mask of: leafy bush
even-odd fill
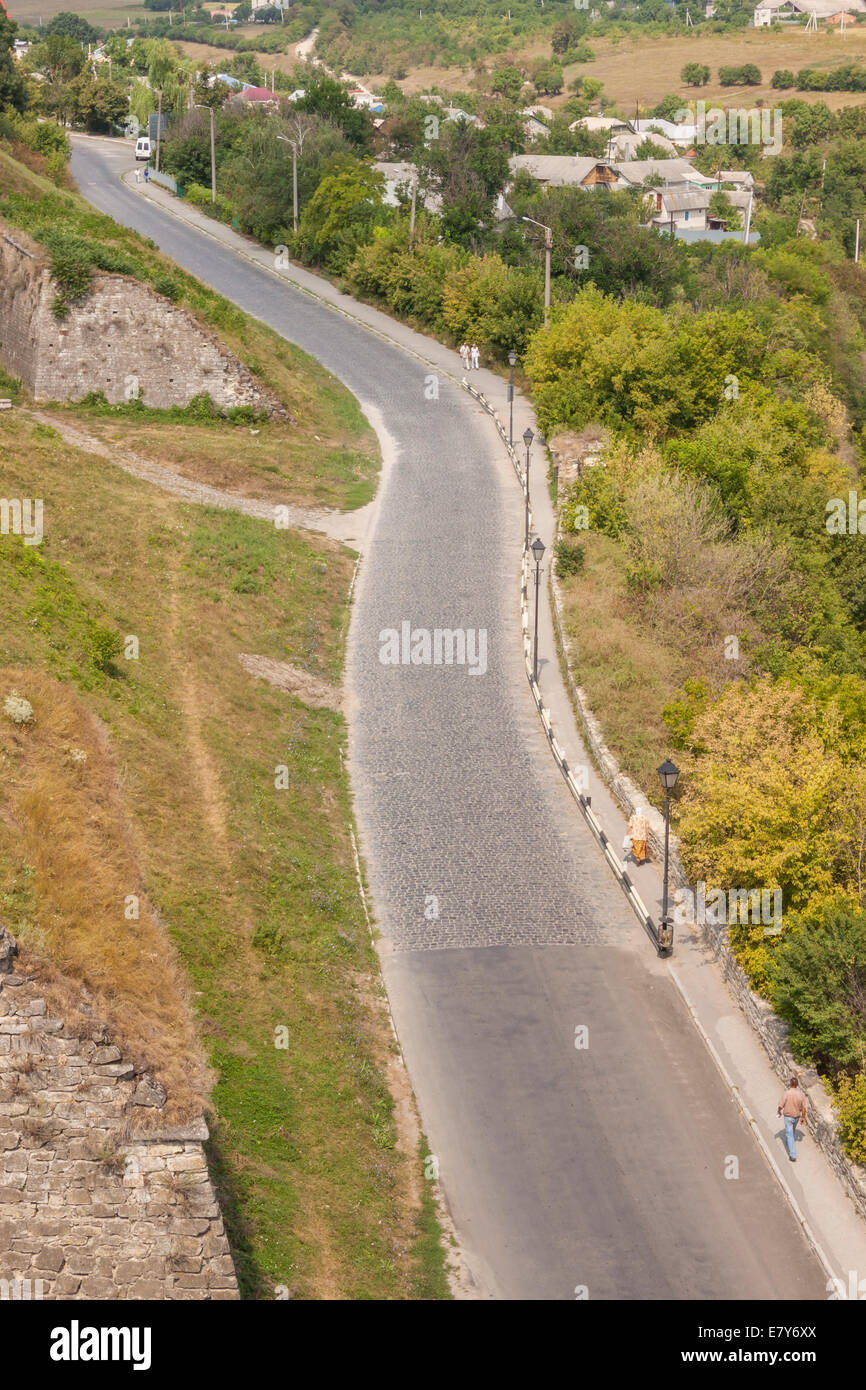
[[[791,1049],[798,1060],[812,1062],[831,1075],[862,1069],[866,1052],[866,913],[839,908],[829,910],[822,924],[791,930],[776,957],[771,977],[772,998],[777,1012],[789,1024]]]
[[[154,290],[165,297],[174,302],[180,297],[181,292],[180,287],[175,279],[170,274],[154,274],[151,283]]]
[[[214,201],[210,188],[196,183],[190,183],[184,190],[186,199],[195,206],[224,222],[229,223],[233,220],[234,212],[233,206],[229,199],[219,192]]]
[[[91,622],[88,634],[88,655],[92,665],[99,671],[105,674],[111,674],[114,668],[115,659],[123,652],[123,642],[118,633],[95,622]]]
[[[719,81],[722,86],[752,85],[756,86],[761,84],[762,79],[760,70],[753,64],[745,64],[740,66],[723,66],[719,68]]]
[[[840,1140],[846,1153],[855,1163],[866,1164],[866,1072],[861,1071],[852,1079],[846,1076],[840,1077],[834,1088],[834,1103]]]
[[[585,553],[583,548],[578,544],[569,541],[561,536],[555,543],[554,549],[557,578],[565,579],[575,576],[583,570],[585,563]]]

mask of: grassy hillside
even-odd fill
[[[387,1075],[393,1050],[376,965],[356,885],[349,829],[351,811],[341,758],[345,735],[338,694],[353,556],[340,547],[239,516],[181,505],[94,456],[72,448],[19,409],[0,417],[5,494],[44,498],[46,536],[39,547],[5,535],[0,543],[0,697],[14,689],[35,706],[33,732],[3,723],[6,774],[0,806],[0,916],[25,945],[92,983],[108,929],[153,954],[143,970],[130,956],[136,990],[160,1000],[155,1026],[165,1019],[165,980],[142,924],[124,921],[123,896],[139,891],[175,945],[189,982],[200,1031],[215,1075],[213,1156],[244,1292],[265,1298],[280,1284],[299,1297],[391,1298],[443,1292],[441,1265],[423,1193],[415,1133],[397,1133]],[[115,864],[98,849],[109,764],[115,772],[138,863]],[[289,664],[300,681],[331,692],[330,705],[306,704],[247,672],[241,654]],[[106,657],[98,632],[139,638],[139,658]],[[92,760],[79,769],[66,749],[83,745]],[[275,787],[275,768],[286,767],[287,790]],[[24,768],[38,762],[26,787]]]
[[[388,1299],[449,1296],[432,1194],[423,1177],[422,1144],[410,1091],[399,1064],[355,870],[340,688],[355,555],[337,543],[230,512],[181,503],[36,419],[24,392],[12,386],[16,407],[0,416],[4,496],[43,499],[44,540],[29,547],[15,534],[0,536],[0,918],[71,1000],[83,982],[126,1044],[167,1085],[170,1114],[189,1113],[207,1095],[206,1059],[211,1071],[211,1160],[245,1297]],[[53,415],[85,436],[107,437],[241,494],[269,495],[353,505],[371,493],[377,461],[373,439],[351,395],[305,356],[186,277],[151,248],[69,197],[63,204],[69,229],[133,260],[137,274],[174,277],[180,302],[187,303],[265,374],[303,426],[201,422],[170,412],[58,406]],[[2,155],[2,205],[38,237],[45,206],[19,196],[34,183]],[[31,703],[33,719],[19,726],[1,711],[12,692]],[[139,898],[139,918],[127,916],[129,894]]]

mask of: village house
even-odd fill
[[[837,0],[762,0],[761,4],[754,9],[753,20],[754,27],[764,27],[776,23],[789,23],[798,21],[802,17],[815,16],[816,21],[841,24],[843,12],[847,23],[856,22],[857,16],[866,14],[866,0],[849,0],[841,9]]]

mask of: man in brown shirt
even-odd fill
[[[805,1120],[806,1110],[806,1099],[799,1086],[798,1076],[792,1076],[789,1081],[788,1088],[780,1100],[776,1113],[784,1119],[785,1127],[785,1135],[790,1161],[796,1161],[796,1128],[800,1119]]]

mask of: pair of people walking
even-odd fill
[[[474,342],[471,347],[465,342],[460,346],[459,351],[462,363],[465,370],[476,369],[480,369],[480,355],[478,346]]]

